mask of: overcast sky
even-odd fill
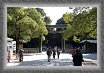
[[[52,20],[51,25],[56,25],[54,24],[58,21],[57,20],[61,18],[63,14],[65,14],[67,12],[73,12],[73,10],[71,9],[68,8],[70,7],[36,7],[39,8],[45,9],[44,10],[47,16],[50,16],[51,20]]]

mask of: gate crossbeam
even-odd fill
[[[66,28],[68,26],[65,24],[61,24],[57,25],[46,25],[46,28]]]

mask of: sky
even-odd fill
[[[60,19],[63,15],[64,14],[67,12],[70,12],[68,13],[73,12],[73,9],[69,9],[69,7],[38,7],[36,8],[40,8],[44,9],[44,10],[46,14],[46,16],[49,16],[50,17],[52,21],[50,25],[55,25],[58,19]]]

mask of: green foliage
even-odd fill
[[[12,20],[12,18],[8,13],[7,16],[7,20],[10,20],[8,21]]]
[[[65,20],[64,22],[63,18],[61,18],[57,20],[56,25],[59,24],[65,24]]]
[[[51,23],[52,21],[49,16],[45,16],[47,17],[44,17],[44,22],[46,22],[46,25]]]
[[[78,42],[80,42],[80,39],[75,36],[73,37],[73,41]]]
[[[21,19],[22,20],[17,21],[17,23],[18,27],[17,25],[18,29],[20,29],[20,37],[19,35],[20,39],[26,40],[24,41],[28,42],[31,38],[32,36],[33,38],[33,34],[32,34],[34,29],[35,31],[37,27],[37,23],[30,18],[31,17],[26,16]],[[27,38],[26,39],[26,37],[27,37]]]
[[[66,38],[73,36],[74,35],[73,32],[73,25],[68,25],[64,33],[63,32],[63,37],[66,41],[68,39]],[[71,31],[71,32],[70,33],[70,31]]]
[[[68,14],[63,14],[67,16],[64,16],[64,19],[66,23],[69,23],[69,25],[66,29],[64,33],[64,39],[66,39],[72,36],[76,35],[80,35],[84,36],[82,35],[87,34],[87,37],[90,38],[96,38],[97,34],[96,29],[97,31],[97,8],[94,8],[90,9],[84,11],[82,8],[83,11],[77,15],[75,16],[73,16],[75,17],[71,19],[70,16],[68,19]],[[73,23],[70,23],[71,22]]]
[[[41,15],[43,19],[46,24],[46,25],[51,23],[52,21],[49,16],[46,16],[46,12],[45,14],[44,9],[38,8],[36,8],[37,12],[39,12]]]
[[[91,8],[89,7],[76,7],[72,9],[75,9],[72,11],[76,14],[82,13],[83,11],[87,11]]]
[[[63,19],[65,23],[69,23],[72,22],[75,15],[76,14],[70,13],[66,13],[64,14],[63,15]]]
[[[43,9],[39,8],[36,8],[37,11],[41,13],[42,17],[46,16],[46,14]]]
[[[45,26],[46,24],[44,21],[40,12],[38,12],[39,10],[38,11],[34,8],[28,8],[14,7],[8,7],[7,10],[7,14],[8,12],[7,17],[7,30],[8,28],[7,32],[8,36],[10,36],[16,39],[17,41],[17,39],[21,39],[27,42],[32,38],[39,38],[40,35],[47,35],[48,33],[48,32]]]

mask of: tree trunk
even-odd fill
[[[43,52],[42,51],[42,36],[40,34],[39,45],[39,53]]]
[[[20,28],[19,31],[16,35],[16,55],[18,53],[19,47],[19,42],[20,32]]]
[[[16,53],[17,55],[19,48],[19,44],[17,40],[16,42]]]

